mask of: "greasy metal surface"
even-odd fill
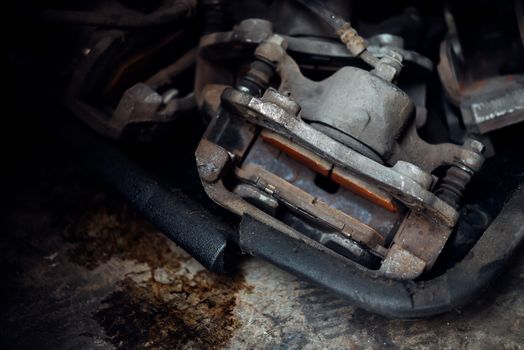
[[[247,159],[245,163],[252,163],[261,165],[300,188],[315,196],[332,207],[347,213],[357,218],[363,222],[378,230],[384,237],[388,236],[398,219],[398,216],[381,208],[353,193],[343,188],[328,192],[320,187],[315,183],[316,173],[298,164],[292,159],[269,146],[264,143],[257,141]]]
[[[289,236],[310,246],[327,255],[333,255],[333,252],[315,241],[301,234],[291,227],[270,215],[262,211],[252,204],[246,201],[237,194],[231,192],[226,188],[222,179],[215,180],[213,183],[202,179],[202,184],[206,193],[214,202],[239,216],[249,215],[255,217],[261,222]],[[209,154],[217,153],[221,153],[221,147],[203,139],[200,143],[195,153],[197,164],[206,164],[201,160],[209,159]],[[226,165],[220,162],[220,157],[212,167],[213,171],[222,171],[221,166]],[[199,174],[201,178],[206,176],[207,167],[198,166]]]
[[[369,105],[377,106],[364,98],[384,94],[366,90],[364,95],[351,94],[335,101],[329,99],[335,93],[302,76],[295,62],[287,55],[280,56],[284,59],[278,60],[278,72],[282,79],[280,90],[291,92],[283,95],[270,87],[260,99],[232,89],[225,89],[221,100],[232,110],[249,121],[290,139],[323,158],[307,162],[315,169],[330,175],[335,167],[355,173],[372,182],[381,190],[385,190],[408,206],[416,209],[416,201],[420,209],[430,210],[432,214],[421,216],[409,215],[396,236],[394,249],[388,252],[380,272],[385,276],[401,279],[414,279],[433,266],[450,235],[456,219],[448,207],[448,203],[444,205],[431,194],[424,200],[422,192],[430,190],[434,181],[431,175],[415,165],[399,160],[391,169],[355,153],[353,157],[346,157],[352,151],[347,148],[343,153],[341,145],[305,123],[303,119],[310,119],[308,112],[317,118],[324,113],[330,119],[309,120],[345,131],[343,124],[331,125],[339,114],[344,123],[352,119],[355,123],[346,125],[356,140],[365,140],[369,147],[375,140],[384,146],[384,139],[390,138],[382,151],[374,150],[386,159],[399,147],[395,140],[405,127],[413,106],[406,94],[405,100],[395,94],[400,90],[378,78],[375,83],[365,82],[362,86],[383,87],[388,91],[392,91],[391,103],[382,109],[378,108],[378,114],[367,109]],[[315,207],[316,197],[297,191],[286,192],[287,183],[274,175],[261,168],[248,168],[244,165],[236,175],[272,195],[277,193],[278,199],[295,210],[302,211],[317,221],[322,221],[382,255],[376,244],[371,243],[366,230],[359,229],[354,232],[345,232],[347,219],[332,220],[335,213],[325,203],[320,201],[320,207]],[[467,142],[459,152],[465,156],[453,159],[473,173],[483,164],[482,150],[470,149]],[[353,117],[359,113],[349,111],[351,118],[343,117],[350,107],[346,106],[337,113],[333,108],[341,100],[346,101],[349,97],[351,106],[357,104],[357,111],[363,111],[364,121]],[[394,109],[397,102],[400,108],[392,114],[403,116],[395,126],[383,117]],[[344,79],[344,83],[359,72],[365,78],[373,75],[361,70],[355,70]],[[370,120],[380,121],[368,133],[358,127],[370,125]],[[331,81],[338,73],[324,81],[328,87],[339,86]],[[407,134],[408,139],[417,139],[416,132]],[[402,185],[395,187],[394,182],[400,178]],[[245,174],[246,168],[252,170],[251,175]],[[372,166],[381,167],[375,171],[371,171]],[[322,101],[324,95],[329,97],[327,101]],[[378,130],[383,130],[384,134],[376,134]],[[319,89],[307,84],[319,85]],[[217,200],[219,204],[224,205],[224,201]],[[445,156],[436,158],[445,161]],[[288,98],[291,93],[295,99]],[[309,159],[302,154],[300,158]],[[423,150],[415,149],[415,153]]]
[[[262,20],[253,18],[242,21],[229,32],[212,33],[203,36],[200,43],[202,56],[213,62],[227,63],[231,59],[245,58],[249,57],[249,53],[263,40],[273,33],[273,28]],[[324,63],[328,60],[341,65],[356,61],[355,56],[341,43],[337,43],[325,38],[318,38],[314,36],[292,36],[279,32],[288,43],[288,49],[291,54],[308,55],[311,62],[316,63]],[[433,64],[431,60],[415,52],[396,47],[395,51],[401,54],[407,65],[416,65],[427,71],[433,71]],[[367,50],[378,58],[384,57],[392,49],[388,45],[370,45]]]
[[[129,209],[122,200],[105,191],[82,171],[60,161],[51,161],[40,153],[34,166],[9,179],[11,184],[25,184],[22,191],[3,188],[4,198],[14,199],[3,210],[0,246],[2,267],[0,344],[3,349],[127,349],[133,347],[157,349],[291,349],[524,349],[524,258],[520,256],[493,289],[468,307],[431,319],[413,321],[389,320],[361,310],[258,259],[244,260],[239,271],[230,277],[218,277],[207,272]]]
[[[464,121],[468,127],[477,129],[480,133],[484,133],[517,123],[524,121],[524,75],[514,77],[506,77],[485,82],[486,87],[476,93],[469,96],[465,97],[460,106]],[[500,86],[498,86],[501,80]]]
[[[306,120],[323,122],[316,125],[317,129],[326,132],[326,124],[330,125],[329,135],[372,159],[380,161],[376,153],[388,160],[388,164],[392,165],[401,160],[412,163],[430,173],[440,166],[452,164],[456,159],[472,159],[475,167],[482,163],[482,157],[475,157],[476,154],[451,143],[430,145],[419,137],[414,120],[409,118],[415,107],[409,97],[395,86],[376,77],[372,78],[362,70],[345,68],[348,73],[360,75],[356,82],[365,86],[357,89],[356,94],[359,98],[354,100],[353,104],[361,108],[345,105],[341,107],[346,100],[353,100],[353,91],[349,96],[345,95],[354,88],[345,87],[346,83],[352,81],[352,76],[338,81],[335,76],[348,75],[343,73],[344,69],[322,82],[314,82],[303,76],[297,63],[289,56],[284,56],[277,69],[281,78],[280,93],[290,92],[292,99],[299,103],[303,110],[300,116]],[[370,130],[385,127],[389,132]],[[368,91],[364,96],[359,95],[361,88]],[[350,133],[341,134],[346,129],[353,129]],[[333,126],[342,132],[334,134]],[[367,123],[375,127],[368,130]],[[333,84],[339,88],[331,91]],[[385,103],[381,98],[389,98]],[[367,84],[377,85],[370,88]],[[338,96],[334,100],[330,95]],[[324,112],[328,117],[321,117]],[[370,96],[381,97],[372,99]]]
[[[126,128],[132,124],[149,123],[166,123],[174,120],[177,116],[179,112],[196,107],[193,94],[191,94],[184,98],[178,98],[175,96],[164,96],[159,94],[150,86],[142,83],[138,83],[125,91],[116,108],[111,118],[98,121],[104,126],[104,135],[119,139]]]
[[[395,249],[391,249],[385,259],[382,268],[387,270],[389,265],[400,256],[399,266],[405,266],[407,271],[412,271],[411,277],[420,275],[425,270],[430,270],[440,254],[452,231],[449,227],[442,226],[418,214],[411,212],[402,222],[393,241]],[[404,255],[398,253],[405,251]],[[423,265],[419,261],[422,259]],[[409,257],[405,254],[409,253]]]
[[[395,257],[411,258],[410,266],[415,266],[409,276],[413,278],[432,266],[447,239],[456,220],[456,213],[431,195],[427,199],[422,198],[425,189],[429,194],[434,181],[429,173],[439,166],[460,160],[476,169],[480,167],[483,160],[482,155],[451,145],[431,146],[419,138],[412,118],[414,106],[409,97],[394,85],[387,82],[393,80],[400,70],[402,57],[392,52],[378,63],[374,60],[372,74],[361,69],[345,67],[321,82],[315,82],[303,76],[297,63],[278,46],[268,45],[265,41],[256,48],[256,57],[276,65],[281,81],[278,92],[272,89],[267,90],[261,100],[232,96],[234,92],[226,89],[222,97],[232,110],[251,122],[281,134],[309,149],[328,161],[315,160],[293,150],[292,154],[315,171],[350,187],[362,194],[370,193],[335,171],[335,169],[349,170],[362,176],[363,181],[353,176],[358,183],[369,179],[380,191],[385,190],[413,209],[430,209],[431,213],[449,226],[440,228],[438,238],[421,250],[416,248],[422,244],[398,245],[397,250],[402,254],[389,254],[384,266],[390,266]],[[202,53],[212,60],[214,55],[208,53],[215,45],[227,47],[226,43],[236,42],[236,46],[247,50],[254,44],[266,39],[273,31],[268,21],[248,20],[243,22],[231,32],[210,34],[201,41]],[[338,33],[356,57],[365,51],[366,45],[347,22]],[[317,221],[321,219],[319,208],[310,205],[311,197],[299,196],[294,200],[290,196],[280,199],[296,210],[305,212]],[[380,163],[396,164],[393,169],[383,168],[371,169],[369,160],[366,168],[366,159],[355,154],[352,165],[348,157],[340,161],[350,149],[339,150],[329,137],[333,138],[351,149]],[[206,190],[216,202],[227,208],[243,206],[236,198],[225,199],[225,195],[218,185],[205,184]],[[258,75],[250,80],[264,82],[251,88],[243,85],[239,88],[242,92],[251,91],[250,95],[259,97],[264,87],[268,85],[269,79],[255,79]],[[403,234],[407,237],[418,236],[417,228],[412,227]],[[271,195],[275,184],[264,179],[264,186],[271,186]],[[374,195],[375,203],[385,203],[380,196]],[[395,178],[403,180],[400,187],[393,184]],[[368,243],[359,233],[357,241]],[[257,161],[264,163],[263,157],[256,156]],[[410,165],[407,161],[422,160]],[[316,134],[309,126],[322,132]],[[246,76],[252,77],[253,67]],[[256,151],[256,145],[247,156]],[[245,212],[237,207],[236,213]],[[388,269],[389,275],[393,276],[392,269]],[[256,32],[257,26],[264,30]],[[302,120],[312,123],[307,126]],[[383,234],[386,238],[392,231]],[[388,207],[393,208],[390,199]],[[313,186],[308,186],[308,194]]]
[[[305,149],[274,133],[262,131],[261,136],[264,141],[274,146],[310,169],[330,179],[336,183],[358,195],[392,212],[398,211],[397,205],[393,202],[393,198],[385,192],[358,179],[349,173],[335,167],[331,164],[313,153]]]
[[[251,122],[278,133],[286,137],[291,138],[297,143],[322,156],[339,166],[360,176],[393,195],[408,206],[414,208],[424,208],[428,214],[434,216],[449,226],[453,226],[458,218],[458,213],[452,208],[419,184],[416,180],[402,174],[394,168],[386,167],[354,151],[319,131],[313,128],[301,120],[299,116],[291,115],[286,111],[273,103],[264,102],[264,98],[259,99],[232,89],[225,89],[221,99],[226,102],[230,108]]]
[[[386,257],[382,262],[380,270],[384,276],[404,280],[412,280],[418,277],[423,272],[427,265],[426,262],[409,251],[394,243],[390,248]]]
[[[263,141],[263,137],[257,139],[243,163],[246,164],[255,164],[263,167],[294,185],[315,196],[332,207],[348,214],[356,218],[362,222],[374,228],[385,237],[388,237],[398,221],[398,215],[382,208],[343,187],[337,189],[333,189],[329,192],[318,186],[315,182],[318,173],[328,175],[330,168],[324,168],[326,173],[323,173],[316,168],[316,172],[300,164],[294,159]]]
[[[394,150],[397,140],[409,121],[414,109],[413,103],[407,94],[394,85],[364,70],[352,67],[344,67],[325,80],[318,82],[312,81],[301,74],[298,65],[288,57],[279,66],[279,73],[283,81],[278,90],[291,92],[293,100],[297,102],[302,108],[301,118],[310,122],[328,126],[345,135],[345,137],[333,137],[351,147],[356,142],[363,143],[383,159],[388,160]],[[352,140],[348,144],[347,137]]]
[[[524,121],[524,75],[520,74],[499,75],[480,78],[476,80],[472,73],[468,70],[468,66],[461,66],[458,59],[453,51],[451,42],[447,40],[442,42],[440,49],[440,62],[438,66],[439,75],[448,98],[452,103],[460,108],[465,126],[470,132],[485,133]],[[484,70],[488,70],[492,62],[485,62]]]
[[[315,219],[343,233],[348,237],[360,242],[373,249],[379,244],[384,244],[384,238],[378,232],[349,215],[331,207],[317,198],[282,179],[259,166],[253,165],[245,165],[241,168],[236,170],[235,173],[241,180],[248,182],[294,208],[304,212]]]
[[[200,176],[207,194],[219,205],[239,215],[250,215],[272,228],[279,228],[294,236],[303,229],[280,221],[255,208],[257,203],[246,203],[226,188],[228,181],[220,178],[227,162],[213,158],[213,151],[226,157],[234,150],[223,142],[230,126],[217,121],[222,118],[225,122],[237,119],[238,132],[246,128],[241,121],[252,123],[273,132],[304,149],[300,151],[272,138],[273,144],[303,162],[312,169],[370,199],[369,193],[373,194],[374,203],[385,203],[380,196],[357,183],[366,183],[382,192],[397,199],[413,210],[419,211],[425,218],[420,218],[427,228],[428,239],[423,241],[418,225],[403,225],[403,237],[387,255],[381,272],[389,277],[413,279],[432,267],[458,219],[457,203],[442,200],[445,196],[437,196],[431,191],[435,181],[430,172],[438,166],[459,163],[474,172],[481,167],[483,160],[482,152],[463,147],[450,147],[457,153],[435,154],[422,167],[403,160],[413,154],[425,159],[424,148],[430,147],[418,137],[413,119],[414,105],[408,95],[390,82],[396,75],[395,64],[400,70],[402,57],[395,54],[383,58],[371,73],[354,67],[345,67],[321,82],[315,82],[303,76],[298,65],[285,51],[287,44],[279,35],[272,35],[256,47],[255,54],[256,59],[235,89],[227,88],[223,91],[221,99],[226,111],[213,120],[196,153]],[[245,161],[235,172],[239,180],[247,182],[274,197],[291,211],[297,212],[306,219],[338,231],[382,256],[386,255],[388,233],[382,235],[369,233],[373,228],[360,223],[358,218],[332,207],[317,197],[296,187],[265,168],[252,165]],[[268,87],[275,69],[281,79],[279,91]],[[271,29],[265,21],[249,21],[242,23],[266,27],[268,34]],[[243,150],[247,151],[252,142],[241,142]],[[401,151],[402,146],[408,146],[412,152]],[[237,117],[224,117],[228,111]],[[234,152],[242,159],[247,154]],[[401,271],[401,265],[406,265],[406,272]],[[346,178],[341,171],[351,173]],[[382,161],[394,167],[383,166]],[[427,147],[413,148],[417,144]],[[213,169],[211,177],[207,168]],[[318,241],[323,239],[308,236]],[[403,133],[407,140],[402,142]]]

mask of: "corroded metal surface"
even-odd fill
[[[342,211],[356,218],[360,221],[374,228],[381,233],[384,237],[388,237],[397,223],[398,217],[397,213],[388,211],[368,200],[357,192],[352,192],[353,188],[348,189],[343,186],[334,189],[330,192],[323,190],[314,183],[318,173],[327,177],[333,167],[331,178],[340,175],[341,179],[349,174],[340,172],[328,162],[316,162],[317,159],[309,158],[305,161],[299,157],[304,154],[295,154],[280,151],[264,139],[264,131],[262,137],[257,139],[253,145],[243,164],[253,164],[262,166],[283,179],[320,199],[331,207]],[[305,163],[307,167],[301,165]],[[378,193],[373,189],[374,193]]]
[[[291,206],[295,206],[309,215],[325,224],[335,228],[344,234],[375,249],[377,245],[384,243],[384,238],[376,231],[372,228],[360,222],[353,217],[331,207],[319,199],[296,187],[261,167],[250,165],[237,170],[236,174],[239,178],[256,186],[260,189],[268,192],[276,198]]]

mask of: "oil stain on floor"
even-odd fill
[[[524,349],[524,255],[520,256],[490,290],[472,304],[442,316],[416,321],[389,320],[356,308],[349,303],[257,259],[247,259],[241,263],[240,271],[230,276],[220,276],[207,272],[195,261],[126,206],[124,201],[70,163],[36,154],[33,159],[20,158],[33,165],[0,183],[2,201],[0,207],[0,349],[328,349]]]
[[[71,260],[88,268],[92,268],[113,258],[135,261],[148,266],[148,270],[140,271],[133,277],[127,277],[118,283],[120,288],[102,301],[105,306],[94,314],[94,318],[103,327],[107,337],[113,345],[119,348],[220,348],[226,344],[231,337],[232,332],[240,326],[233,314],[238,290],[246,287],[240,274],[231,277],[219,276],[209,273],[152,228],[145,222],[123,207],[117,212],[110,212],[101,205],[97,205],[97,209],[66,229],[68,240],[78,243],[69,252]]]
[[[2,235],[0,239],[0,262],[4,279],[0,288],[1,306],[0,348],[5,349],[81,349],[85,348],[118,349],[142,348],[153,349],[220,349],[226,345],[240,324],[234,313],[238,291],[250,289],[240,272],[230,276],[220,276],[209,272],[130,209],[118,196],[105,193],[99,184],[94,184],[76,171],[61,173],[50,164],[42,165],[54,174],[41,178],[32,186],[19,191],[2,217]],[[48,181],[53,175],[57,175],[57,181]]]

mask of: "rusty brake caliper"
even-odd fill
[[[353,67],[344,67],[325,80],[317,82],[304,77],[296,63],[286,52],[286,41],[278,35],[271,35],[256,47],[255,58],[248,72],[235,87],[226,87],[221,94],[221,106],[211,122],[196,152],[199,174],[207,194],[218,204],[238,215],[247,215],[306,244],[310,244],[329,254],[336,254],[357,262],[379,275],[395,279],[412,280],[431,269],[459,219],[458,209],[462,192],[472,176],[480,169],[484,160],[482,143],[470,138],[461,146],[450,144],[429,145],[417,135],[414,119],[415,109],[409,96],[392,83],[401,69],[402,56],[394,51],[374,63],[374,70],[368,71]],[[439,179],[433,173],[440,166],[448,167],[448,173]],[[281,80],[278,89],[269,86],[276,76]]]

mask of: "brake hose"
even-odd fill
[[[365,62],[371,66],[376,67],[379,61],[379,59],[372,55],[367,49],[367,45],[365,39],[361,37],[353,27],[350,22],[345,20],[326,7],[324,3],[318,0],[297,0],[297,1],[324,20],[334,31],[350,52],[356,57],[360,57]]]

